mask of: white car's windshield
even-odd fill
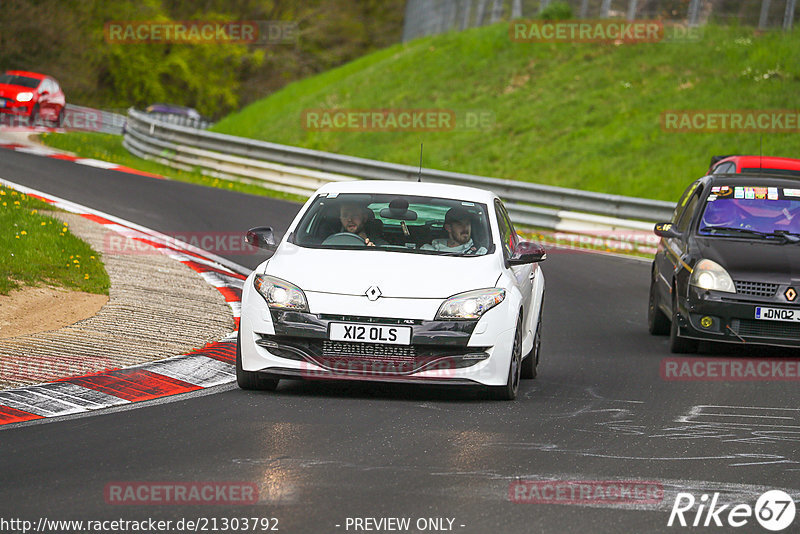
[[[800,189],[788,189],[780,187],[756,187],[723,186],[715,188],[707,199],[705,209],[700,221],[699,233],[705,235],[730,236],[759,238],[763,234],[787,233],[792,234],[800,234]]]
[[[486,206],[480,203],[420,196],[380,194],[330,194],[317,197],[305,213],[291,238],[295,244],[306,247],[378,250],[440,255],[479,256],[489,253],[493,250]]]

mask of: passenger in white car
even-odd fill
[[[456,207],[449,209],[445,216],[444,223],[444,229],[448,234],[448,238],[433,239],[431,244],[426,244],[421,247],[422,250],[433,250],[445,252],[482,255],[487,253],[486,247],[476,245],[472,239],[471,230],[471,217],[468,211],[461,208]]]

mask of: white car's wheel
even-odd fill
[[[508,373],[507,384],[503,386],[493,386],[492,391],[496,399],[501,400],[514,400],[518,392],[521,372],[522,333],[522,324],[520,319],[518,319],[514,339]]]
[[[236,372],[237,384],[241,389],[252,390],[262,390],[275,391],[280,380],[276,378],[266,378],[255,372],[245,371],[242,367],[241,344],[241,333],[239,332],[237,339],[236,362]]]
[[[521,369],[521,378],[526,379],[533,379],[537,377],[538,373],[538,364],[540,359],[541,345],[541,326],[543,302],[542,302],[537,322],[536,331],[534,338],[533,345],[527,356],[523,359]]]

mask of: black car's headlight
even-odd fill
[[[254,279],[254,287],[264,298],[270,308],[284,309],[298,311],[308,311],[308,307],[307,300],[302,290],[294,284],[278,278],[267,275],[256,275]]]
[[[707,290],[712,290],[732,293],[736,292],[735,286],[733,280],[725,269],[714,261],[707,259],[701,259],[695,266],[689,281],[690,285]]]
[[[474,290],[456,295],[449,298],[441,305],[436,315],[436,320],[471,319],[476,319],[481,317],[484,313],[502,302],[505,297],[505,290],[497,288]]]

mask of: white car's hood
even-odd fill
[[[266,273],[290,282],[307,291],[362,296],[371,285],[379,287],[382,298],[446,298],[461,292],[495,286],[497,279],[496,257],[490,255],[475,257],[456,257],[372,250],[329,250],[304,248],[285,242],[267,264]]]

